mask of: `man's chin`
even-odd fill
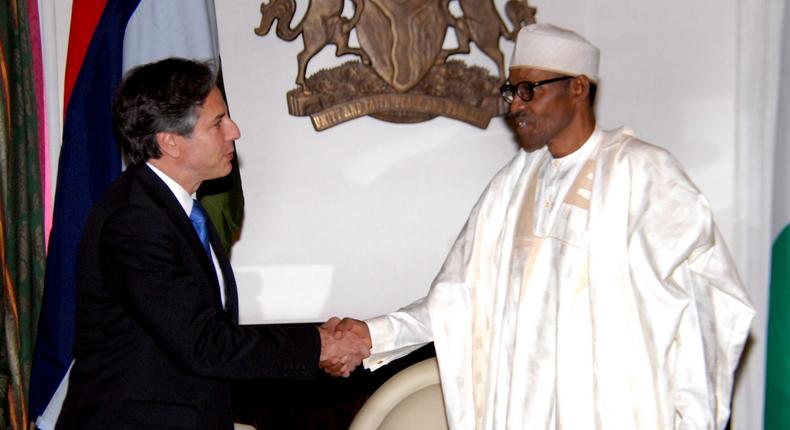
[[[228,163],[228,164],[227,168],[223,171],[223,174],[218,178],[223,178],[227,176],[231,173],[232,169],[232,164]]]
[[[542,148],[545,144],[531,140],[525,139],[520,136],[518,136],[517,140],[520,147],[528,152],[532,152]]]
[[[226,177],[231,173],[232,169],[232,163],[228,162],[226,167],[220,170],[219,169],[209,178],[206,180],[212,180],[225,178]]]

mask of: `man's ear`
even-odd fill
[[[178,137],[175,133],[171,132],[157,132],[156,137],[157,143],[163,155],[166,155],[172,158],[178,158],[180,154],[180,147]]]
[[[582,100],[587,100],[590,90],[590,81],[588,77],[584,75],[579,75],[574,78],[571,82],[570,87],[571,94],[576,98]]]

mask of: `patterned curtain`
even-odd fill
[[[39,30],[37,2],[33,0],[0,0],[0,225],[0,263],[2,270],[2,293],[0,354],[0,429],[26,429],[30,427],[26,406],[27,387],[30,375],[36,323],[43,286],[45,257],[43,217],[42,178],[39,152],[43,147],[43,133],[39,131],[41,106],[40,62],[34,60],[38,54]]]

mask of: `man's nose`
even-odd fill
[[[240,130],[238,126],[233,120],[229,119],[230,124],[226,132],[227,140],[236,140],[240,138]]]
[[[515,96],[510,104],[509,109],[510,112],[513,113],[521,110],[526,106],[523,106],[527,103],[523,101],[520,96]]]

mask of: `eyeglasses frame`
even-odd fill
[[[505,83],[500,87],[500,94],[507,103],[511,104],[515,99],[516,94],[522,101],[527,102],[531,101],[534,97],[534,89],[540,86],[575,78],[575,76],[559,76],[561,77],[552,78],[534,82],[530,81],[521,81],[515,84]],[[526,85],[528,97],[526,98],[519,93],[518,89],[521,85]]]

